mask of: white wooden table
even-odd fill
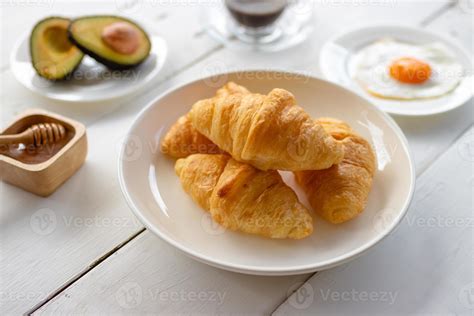
[[[414,200],[404,221],[391,235],[367,254],[343,266],[313,274],[283,277],[262,277],[242,275],[213,268],[190,259],[149,232],[134,218],[121,195],[117,179],[117,151],[121,140],[134,117],[152,98],[169,88],[213,71],[248,67],[271,68],[275,67],[309,72],[319,75],[318,56],[323,42],[338,32],[366,23],[389,22],[417,26],[449,35],[473,52],[473,32],[474,6],[472,1],[382,0],[339,0],[317,1],[315,16],[316,31],[306,43],[283,52],[271,54],[234,52],[213,41],[204,31],[199,16],[200,8],[196,1],[120,0],[106,2],[45,0],[3,0],[1,4],[0,125],[4,126],[17,114],[30,107],[41,107],[81,121],[88,127],[89,154],[85,165],[51,197],[41,198],[6,184],[1,184],[0,201],[0,314],[152,314],[228,314],[387,315],[472,315],[474,306],[474,232],[473,228],[474,154],[473,102],[445,114],[420,118],[394,117],[407,136],[416,164],[418,180]],[[93,13],[123,14],[138,20],[148,19],[168,42],[170,54],[162,73],[153,85],[124,100],[94,104],[71,104],[46,100],[27,91],[16,82],[9,67],[9,55],[15,41],[39,19],[48,15],[72,16]],[[41,214],[49,214],[51,221],[41,222]]]

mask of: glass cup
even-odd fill
[[[285,10],[288,4],[288,0],[225,0],[224,2],[226,7],[235,22],[230,24],[231,32],[241,40],[245,42],[254,43],[267,43],[278,39],[281,35],[280,29],[276,27],[276,22],[281,16]]]
[[[212,0],[210,6],[202,7],[202,20],[208,33],[227,47],[240,50],[278,51],[288,48],[304,41],[314,29],[313,0]]]

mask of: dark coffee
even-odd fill
[[[239,23],[245,26],[253,28],[257,28],[269,26],[273,24],[283,12],[287,4],[287,0],[225,0],[225,4],[232,15]]]

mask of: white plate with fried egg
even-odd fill
[[[448,111],[465,104],[473,96],[473,71],[472,56],[460,45],[442,36],[421,29],[403,26],[382,26],[378,25],[361,28],[336,36],[325,44],[321,52],[320,59],[321,70],[328,80],[341,84],[368,98],[382,110],[393,114],[415,116],[436,114]]]

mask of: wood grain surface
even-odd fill
[[[76,174],[47,199],[34,196],[7,184],[0,183],[0,281],[1,287],[0,312],[3,316],[34,312],[38,314],[185,314],[271,314],[339,315],[352,314],[366,315],[391,314],[469,314],[473,307],[472,286],[472,226],[441,228],[441,221],[472,218],[473,168],[472,144],[473,102],[445,114],[421,118],[394,117],[406,135],[415,160],[418,178],[418,189],[406,220],[390,237],[366,255],[348,264],[321,273],[287,277],[256,277],[223,271],[197,262],[185,256],[143,228],[129,210],[121,194],[117,177],[117,153],[126,131],[137,113],[151,100],[168,89],[216,70],[220,71],[253,68],[297,70],[320,76],[318,57],[323,43],[337,33],[361,25],[381,22],[420,26],[452,37],[473,52],[473,9],[465,0],[455,1],[394,0],[380,1],[319,1],[315,13],[315,31],[307,42],[282,52],[269,54],[232,51],[215,42],[204,32],[200,15],[202,8],[184,1],[77,1],[43,0],[33,5],[25,1],[7,1],[1,4],[0,122],[2,126],[26,108],[39,107],[80,121],[87,126],[89,153],[85,164]],[[33,94],[16,82],[9,68],[9,56],[15,43],[40,18],[50,15],[74,16],[101,12],[124,15],[145,22],[167,41],[170,54],[159,78],[132,96],[113,102],[74,104],[48,100]],[[430,222],[435,220],[435,227],[421,226],[421,222]],[[359,296],[376,298],[363,301]]]

